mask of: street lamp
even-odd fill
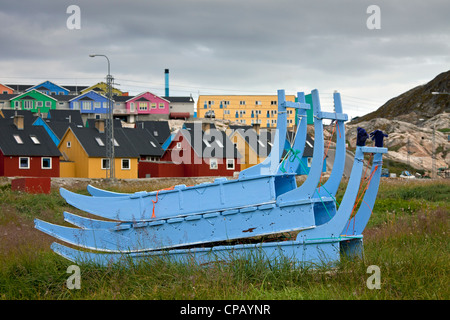
[[[90,54],[89,57],[94,57],[101,56],[106,58],[108,63],[107,86],[108,108],[108,116],[105,122],[106,138],[106,156],[109,160],[109,178],[114,180],[115,176],[115,164],[114,166],[115,158],[114,134],[113,119],[113,113],[112,92],[112,88],[113,78],[110,73],[110,61],[106,55],[98,54]],[[107,171],[107,179],[108,177],[108,169]]]

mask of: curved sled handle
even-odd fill
[[[351,215],[351,210],[356,200],[361,180],[364,164],[364,153],[362,147],[357,147],[350,177],[343,199],[335,215],[327,222],[313,229],[300,232],[297,238],[298,240],[303,239],[338,237],[340,236],[340,232],[343,228]]]
[[[382,164],[382,154],[387,152],[387,148],[382,148],[372,147],[374,148],[365,147],[366,151],[374,151],[373,163],[371,172],[371,176],[370,180],[369,185],[365,193],[361,204],[355,216],[348,221],[345,226],[341,232],[341,234],[346,235],[361,235],[365,228],[367,224],[372,213],[379,186],[381,174]]]
[[[307,130],[307,117],[306,110],[310,109],[309,104],[306,104],[305,100],[305,96],[303,92],[297,92],[297,100],[300,104],[297,115],[301,119],[296,131],[294,143],[293,145],[286,155],[285,158],[279,166],[277,174],[294,173],[298,172],[298,169],[301,164],[300,162],[304,152],[306,142]]]
[[[333,95],[334,101],[334,106],[335,112],[334,116],[336,120],[336,131],[335,133],[337,137],[336,142],[336,148],[335,155],[333,163],[333,168],[329,177],[327,181],[317,190],[316,195],[325,196],[335,196],[340,184],[344,172],[346,156],[345,126],[344,123],[347,119],[347,115],[342,113],[343,112],[341,100],[340,93],[335,92]]]
[[[324,142],[322,118],[319,117],[320,111],[320,103],[318,90],[315,89],[311,92],[312,96],[313,108],[315,120],[314,121],[314,130],[315,134],[313,158],[311,167],[307,178],[301,186],[293,190],[281,195],[277,199],[277,203],[280,204],[294,203],[302,199],[312,198],[319,183],[323,167]]]

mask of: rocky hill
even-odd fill
[[[433,92],[450,93],[450,71],[442,73],[426,84],[414,88],[390,100],[378,109],[347,124],[347,140],[352,148],[356,143],[356,127],[363,127],[368,132],[379,129],[390,135],[385,139],[385,146],[390,149],[385,159],[407,164],[416,169],[430,173],[433,167],[433,153],[435,157],[435,168],[450,167],[450,154],[448,138],[450,127],[450,94],[433,94]]]
[[[391,120],[379,118],[361,122],[357,124],[347,124],[346,129],[347,139],[351,147],[356,147],[356,139],[357,127],[363,127],[369,133],[377,129],[379,129],[388,134],[388,136],[385,140],[385,145],[389,150],[388,154],[384,157],[387,160],[392,160],[407,164],[416,169],[431,172],[433,165],[432,156],[435,151],[435,168],[449,167],[450,163],[450,155],[449,144],[447,134],[439,131],[437,126],[450,128],[450,113],[444,113],[431,118],[420,126],[415,125],[411,123],[399,120]],[[366,145],[372,145],[372,141],[368,140]]]
[[[424,121],[444,112],[450,112],[450,70],[440,74],[426,84],[418,86],[388,101],[382,106],[374,112],[367,114],[352,121],[352,124],[379,118],[403,121],[419,125]],[[445,93],[449,94],[433,94],[433,92]]]

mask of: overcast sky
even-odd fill
[[[183,0],[75,1],[22,0],[18,1],[3,1],[0,8],[0,83],[35,84],[48,79],[62,85],[91,85],[104,80],[107,72],[107,60],[101,57],[90,58],[89,53],[106,54],[111,62],[111,72],[119,89],[135,94],[146,91],[164,96],[164,69],[170,69],[170,96],[178,96],[217,94],[276,94],[277,89],[285,89],[287,94],[318,89],[324,109],[330,110],[333,90],[341,92],[344,111],[351,116],[362,115],[375,110],[388,100],[418,85],[426,83],[440,73],[450,69],[450,0],[371,1],[323,0]],[[65,12],[71,4],[80,7],[80,29],[68,29],[67,20],[74,22],[72,13]],[[370,4],[380,7],[380,20],[376,20],[375,12],[366,12]],[[367,20],[379,23],[380,29],[369,29]]]

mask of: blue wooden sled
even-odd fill
[[[345,123],[347,116],[343,114],[339,93],[334,93],[335,113],[321,112],[317,89],[312,91],[315,135],[313,161],[306,181],[297,188],[295,177],[306,142],[306,110],[311,107],[305,103],[304,93],[298,93],[298,102],[286,102],[284,90],[278,90],[278,123],[272,151],[265,161],[240,172],[238,179],[232,180],[220,177],[211,183],[205,183],[190,187],[180,185],[168,190],[127,194],[111,192],[88,186],[89,196],[83,196],[61,188],[60,193],[68,203],[86,212],[108,220],[87,218],[67,212],[64,213],[65,220],[76,227],[61,226],[35,219],[36,228],[70,245],[96,252],[89,252],[54,243],[51,248],[59,254],[74,262],[95,262],[103,265],[156,257],[163,257],[179,261],[194,261],[202,263],[257,254],[272,260],[288,258],[301,263],[326,263],[339,261],[341,254],[362,255],[362,233],[373,209],[381,174],[381,157],[388,149],[380,147],[368,147],[361,143],[357,148],[351,174],[342,203],[337,208],[335,196],[342,178],[345,159]],[[324,157],[323,119],[333,120],[339,133],[337,137],[335,162],[329,178],[325,184],[320,184]],[[297,108],[301,119],[294,142],[286,156],[282,159],[287,122],[286,108]],[[373,165],[369,181],[365,188],[364,203],[355,214],[355,204],[358,200],[364,165],[365,153],[373,154]],[[261,237],[297,232],[295,241],[283,241],[261,242]],[[249,239],[258,239],[255,244]],[[245,240],[246,244],[238,244]]]

